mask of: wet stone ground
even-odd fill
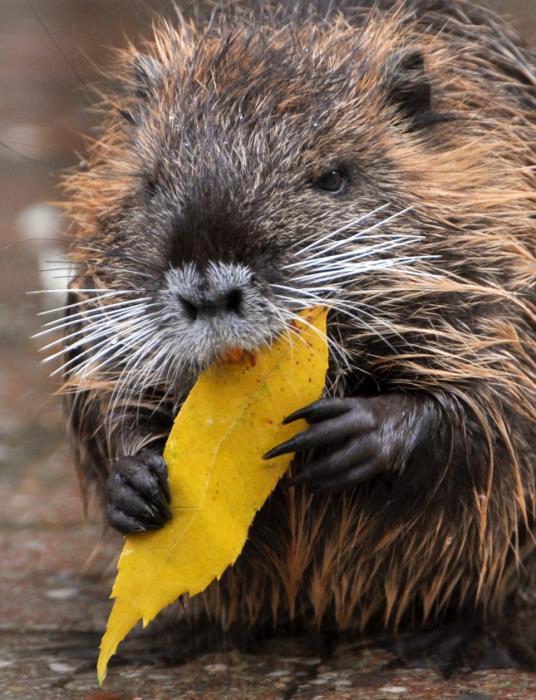
[[[108,613],[114,562],[121,541],[102,537],[102,526],[84,518],[77,484],[64,438],[59,400],[50,398],[55,385],[48,377],[48,368],[38,364],[37,342],[28,338],[39,329],[36,313],[46,308],[40,296],[25,296],[25,291],[63,283],[62,270],[42,276],[46,261],[57,258],[57,239],[64,226],[47,202],[55,198],[59,169],[75,162],[74,151],[80,147],[80,133],[89,131],[86,83],[93,76],[85,55],[98,62],[106,61],[103,46],[121,43],[123,29],[127,34],[146,24],[149,7],[170,7],[166,1],[121,0],[0,0],[0,142],[6,145],[0,151],[0,700],[159,700],[188,700],[225,698],[270,700],[421,699],[493,700],[536,698],[536,675],[509,669],[456,674],[447,681],[434,667],[411,669],[392,664],[393,655],[379,646],[341,646],[327,659],[316,658],[302,641],[277,640],[267,643],[253,654],[224,653],[204,655],[185,665],[171,665],[166,648],[147,633],[131,635],[113,664],[103,690],[98,690],[95,667],[98,645]],[[520,24],[527,36],[536,36],[536,6],[533,0],[505,3],[510,13],[523,20]]]

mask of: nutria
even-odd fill
[[[434,624],[453,611],[478,620],[498,619],[530,590],[536,569],[534,534],[536,443],[536,156],[536,57],[495,13],[465,0],[418,0],[374,3],[262,4],[254,8],[221,5],[208,21],[157,22],[153,38],[140,51],[132,46],[118,54],[113,88],[103,97],[106,114],[101,135],[89,148],[84,168],[66,179],[73,228],[70,257],[75,268],[64,327],[64,370],[75,455],[84,488],[100,490],[111,526],[127,534],[160,527],[169,516],[165,466],[161,454],[172,421],[198,373],[228,347],[254,350],[275,339],[303,306],[329,305],[330,370],[324,399],[298,413],[311,427],[265,456],[296,451],[291,478],[282,482],[255,520],[245,549],[235,566],[201,596],[184,603],[184,618],[225,630],[305,630],[312,636]]]

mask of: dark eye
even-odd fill
[[[346,188],[348,183],[348,177],[346,172],[341,167],[328,171],[315,180],[313,184],[315,188],[329,193],[336,194],[343,192]]]

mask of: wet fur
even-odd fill
[[[105,128],[89,150],[86,169],[68,178],[69,210],[75,224],[70,256],[79,272],[70,292],[73,303],[91,297],[76,288],[156,289],[170,261],[188,259],[203,263],[215,257],[261,266],[261,277],[292,287],[292,274],[279,271],[299,257],[300,241],[317,237],[385,204],[390,206],[371,221],[412,208],[392,224],[398,234],[423,236],[396,254],[423,257],[411,264],[377,269],[340,284],[334,303],[355,309],[355,317],[334,310],[329,320],[333,349],[328,395],[371,396],[401,391],[432,397],[443,416],[434,453],[348,492],[325,496],[303,488],[278,490],[258,515],[240,561],[203,595],[184,604],[184,616],[227,629],[238,625],[356,632],[374,623],[391,628],[436,620],[456,608],[484,618],[497,615],[532,586],[536,564],[534,539],[536,414],[535,171],[536,60],[506,25],[490,12],[462,0],[379,4],[378,9],[280,12],[217,11],[208,25],[178,19],[176,25],[158,24],[154,38],[140,54],[133,46],[118,55],[117,88],[104,98]],[[84,377],[75,372],[80,347],[69,350],[66,386],[73,443],[84,487],[103,486],[113,458],[150,446],[161,449],[181,401],[195,377],[195,366],[179,376],[155,373],[140,397],[133,374],[128,389],[115,396],[124,358]],[[338,162],[350,163],[351,192],[331,199],[316,192],[307,184]]]

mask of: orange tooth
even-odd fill
[[[246,353],[243,349],[236,347],[231,347],[224,351],[220,357],[221,361],[224,363],[237,363],[241,361],[244,357]]]

